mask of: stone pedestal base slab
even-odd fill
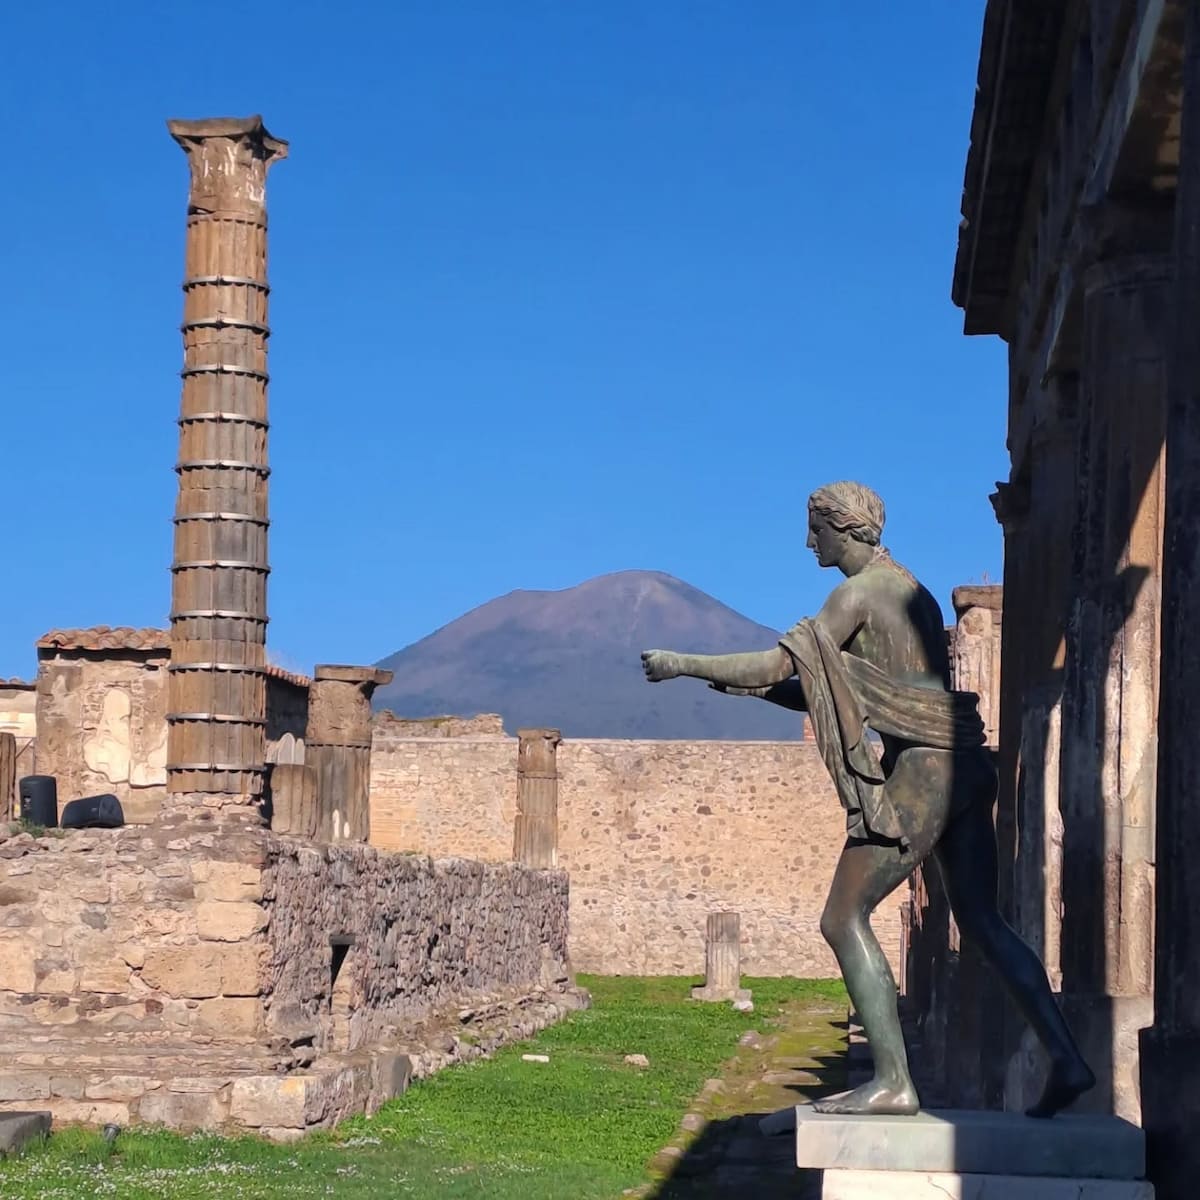
[[[1109,1180],[1007,1175],[960,1174],[940,1172],[889,1172],[865,1170],[826,1170],[823,1175],[821,1200],[1154,1200],[1154,1188],[1143,1181]]]
[[[818,1113],[806,1104],[796,1108],[797,1165],[802,1168],[880,1172],[943,1172],[959,1175],[1002,1175],[1043,1176],[1081,1180],[1139,1180],[1145,1175],[1145,1144],[1142,1130],[1116,1116],[1061,1115],[1050,1120],[1038,1120],[1013,1113],[951,1110],[923,1112],[913,1116],[849,1116]]]

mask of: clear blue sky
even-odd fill
[[[5,7],[4,284],[0,291],[0,366],[7,464],[5,621],[0,629],[0,675],[32,672],[34,638],[52,626],[165,623],[168,609],[187,169],[164,119],[259,113],[292,154],[271,171],[272,655],[289,666],[374,661],[511,588],[557,588],[631,566],[668,571],[776,628],[814,610],[835,580],[804,552],[806,494],[819,483],[855,476],[880,490],[890,511],[886,540],[947,605],[954,584],[1000,575],[1001,539],[986,496],[1004,476],[1005,348],[995,339],[965,339],[949,297],[983,0],[814,4],[791,0],[396,0],[392,3],[76,3]]]

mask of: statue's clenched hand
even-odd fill
[[[649,650],[643,652],[641,656],[644,673],[648,681],[652,683],[660,682],[679,677],[682,673],[679,655],[672,651],[658,650]]]

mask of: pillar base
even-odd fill
[[[1200,1140],[1197,1136],[1200,1116],[1200,1033],[1171,1033],[1150,1028],[1142,1031],[1141,1040],[1141,1077],[1142,1113],[1147,1145],[1147,1176],[1155,1184],[1160,1200],[1189,1200],[1196,1195],[1200,1171]]]
[[[1140,1034],[1153,1020],[1153,1002],[1150,996],[1117,996],[1067,993],[1057,999],[1083,1055],[1097,1076],[1097,1085],[1072,1105],[1071,1112],[1098,1114],[1111,1113],[1138,1125],[1141,1119]],[[1047,1071],[1046,1057],[1032,1031],[1026,1028],[1021,1036],[1019,1047],[1007,1063],[1005,1086],[1005,1109],[1022,1112],[1040,1097]]]
[[[750,1001],[753,993],[748,989],[704,985],[691,987],[691,999],[710,1002],[731,1002]]]

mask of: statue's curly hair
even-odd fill
[[[883,500],[873,489],[854,481],[839,481],[816,489],[809,498],[809,509],[824,518],[832,527],[856,540],[874,548],[871,564],[888,565],[916,586],[917,581],[907,569],[895,561],[881,542],[886,516]]]
[[[880,496],[866,485],[850,481],[840,481],[815,489],[809,499],[809,508],[823,517],[836,529],[868,545],[879,545],[886,518],[885,506]]]

